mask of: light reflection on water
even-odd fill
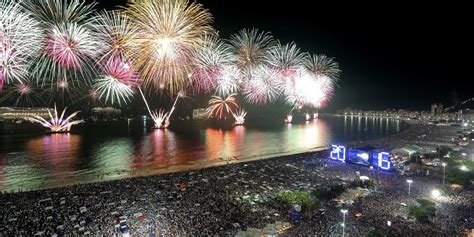
[[[302,152],[329,145],[333,141],[342,142],[358,139],[365,139],[377,137],[396,132],[403,128],[398,121],[363,118],[345,117],[347,118],[331,118],[314,120],[299,124],[283,124],[269,128],[239,126],[226,130],[206,127],[201,124],[193,124],[182,129],[156,130],[139,128],[134,130],[126,125],[112,125],[104,130],[99,125],[83,128],[79,134],[57,134],[33,136],[0,134],[0,140],[5,148],[0,151],[0,190],[33,189],[70,184],[129,177],[138,173],[145,174],[150,171],[165,170],[169,167],[224,161],[231,159],[247,159],[282,155]]]

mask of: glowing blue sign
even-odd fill
[[[366,153],[361,153],[357,154],[358,157],[366,161],[368,161],[369,157],[370,156]]]
[[[337,160],[338,158],[339,150],[339,146],[335,145],[332,145],[332,149],[330,154],[330,158],[334,160]]]
[[[330,158],[334,160],[338,160],[344,162],[345,162],[346,157],[345,153],[346,149],[344,146],[332,145],[332,152],[331,150]]]
[[[390,155],[389,153],[385,152],[380,152],[378,155],[378,165],[381,169],[388,170],[391,168]]]

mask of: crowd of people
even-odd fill
[[[474,220],[471,212],[474,208],[473,189],[468,189],[457,191],[448,189],[436,203],[438,211],[430,222],[422,223],[409,217],[407,205],[416,204],[416,197],[430,195],[432,189],[440,184],[440,180],[421,173],[412,175],[413,183],[410,197],[407,192],[406,177],[396,172],[381,172],[362,166],[346,164],[327,159],[327,151],[318,152],[228,165],[185,172],[79,185],[36,191],[4,194],[0,195],[0,236],[6,236],[97,235],[109,236],[126,233],[137,236],[234,235],[237,231],[249,228],[262,228],[272,222],[291,222],[292,205],[275,200],[276,193],[287,190],[300,190],[310,192],[316,188],[327,187],[336,184],[348,185],[351,181],[363,175],[375,180],[378,186],[368,194],[356,199],[352,202],[326,202],[321,208],[303,212],[302,221],[286,231],[285,235],[328,235],[341,232],[342,208],[347,209],[345,233],[351,236],[363,236],[375,228],[382,233],[393,233],[397,235],[410,234],[428,236],[457,235],[466,230],[474,228]]]
[[[349,147],[372,146],[390,149],[401,147],[408,145],[417,145],[423,147],[429,147],[434,148],[442,146],[452,146],[453,142],[452,138],[456,137],[460,134],[455,133],[459,130],[452,127],[431,125],[418,123],[414,123],[409,125],[409,129],[403,130],[401,132],[393,134],[383,137],[374,139],[354,141],[347,145]]]

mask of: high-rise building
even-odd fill
[[[444,113],[443,104],[439,103],[437,107],[438,111],[437,112],[438,115],[440,115]]]
[[[432,104],[431,107],[431,116],[435,116],[437,111],[437,104],[435,103],[436,104]]]
[[[444,108],[442,103],[435,103],[431,105],[431,116],[433,116],[442,115],[444,112]]]

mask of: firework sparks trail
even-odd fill
[[[243,125],[245,122],[245,118],[247,114],[247,112],[243,109],[239,109],[241,110],[237,110],[237,112],[233,113],[232,111],[232,114],[235,120],[235,125]]]
[[[50,129],[50,131],[55,133],[60,132],[69,132],[72,126],[85,122],[82,120],[78,120],[72,121],[72,119],[80,112],[78,111],[77,111],[65,118],[64,116],[65,116],[66,109],[63,110],[60,116],[58,116],[56,105],[54,107],[54,115],[48,108],[49,117],[50,115],[50,120],[47,120],[37,115],[33,115],[27,119],[33,122],[39,123],[40,124],[45,127]]]
[[[150,116],[154,122],[155,128],[167,128],[170,124],[170,118],[175,109],[177,102],[180,97],[184,97],[184,92],[180,92],[177,96],[169,113],[165,113],[165,111],[160,109],[161,110],[152,112],[146,99],[143,92],[140,87],[138,87],[139,91],[146,106]]]

